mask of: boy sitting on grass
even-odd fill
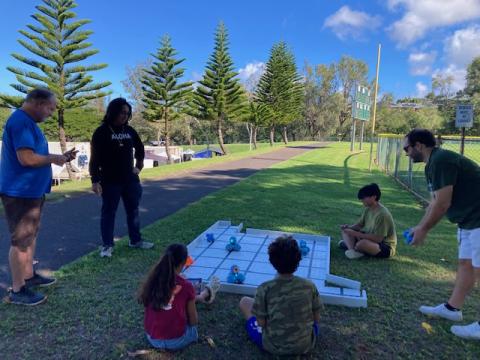
[[[281,236],[271,243],[268,248],[269,260],[278,273],[275,278],[260,285],[257,289],[255,299],[248,297],[243,297],[240,302],[240,309],[247,320],[246,327],[249,338],[260,348],[274,355],[295,355],[306,354],[314,348],[316,337],[318,333],[318,325],[321,305],[317,288],[311,281],[293,275],[297,268],[301,259],[301,253],[296,240],[289,236]]]
[[[378,258],[388,258],[395,255],[397,240],[393,218],[389,210],[380,203],[381,192],[378,184],[372,183],[361,188],[358,193],[358,198],[363,204],[365,209],[361,217],[356,224],[352,225],[345,224],[340,226],[341,230],[342,239],[339,243],[339,247],[345,251],[345,256],[350,259],[357,259],[366,255]]]

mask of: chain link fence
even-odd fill
[[[381,134],[378,136],[376,162],[381,169],[395,178],[417,196],[426,201],[429,201],[430,195],[428,192],[424,172],[425,163],[413,163],[403,150],[403,143],[404,135]],[[465,156],[480,164],[480,137],[466,137],[464,144],[464,156]],[[440,147],[460,153],[461,144],[461,140],[459,136],[443,136],[437,140]]]

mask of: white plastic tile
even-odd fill
[[[275,269],[268,263],[253,263],[248,270],[252,272],[259,273],[261,273],[275,275],[276,273]]]
[[[268,259],[268,245],[277,237],[285,233],[277,231],[254,229],[246,229],[246,233],[241,233],[241,226],[232,226],[229,221],[218,221],[188,245],[189,254],[195,259],[194,264],[185,271],[185,275],[191,278],[200,277],[207,281],[214,275],[219,277],[222,284],[221,291],[253,296],[258,285],[274,278],[276,272]],[[288,234],[299,240],[305,240],[310,251],[301,261],[295,275],[310,279],[318,288],[323,302],[327,304],[334,304],[357,307],[367,307],[367,301],[366,292],[361,290],[361,284],[356,281],[329,274],[330,262],[330,237],[307,234]],[[237,265],[246,278],[244,284],[240,285],[227,283],[227,278],[232,265]],[[229,252],[224,249],[231,236],[235,236],[242,249],[238,252]],[[206,233],[213,233],[216,239],[212,244],[206,241]],[[325,279],[331,280],[326,287]]]

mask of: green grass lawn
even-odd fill
[[[222,162],[236,160],[247,157],[265,153],[278,149],[286,146],[282,143],[276,143],[273,147],[269,144],[261,143],[256,150],[250,151],[249,144],[229,144],[225,146],[232,152],[226,156],[219,156],[208,159],[197,160],[180,163],[172,164],[168,166],[161,166],[153,168],[145,169],[141,172],[141,179],[154,179],[164,177],[176,173],[198,169],[210,166]],[[64,181],[61,185],[52,187],[52,192],[47,195],[47,201],[53,201],[62,200],[69,197],[84,193],[90,190],[91,186],[91,182],[89,178],[78,181]],[[295,142],[290,142],[287,146],[299,146],[311,143],[306,141],[299,141]],[[206,147],[203,145],[195,145],[198,149]],[[189,146],[184,146],[185,150]]]
[[[327,305],[323,310],[320,328],[321,336],[311,358],[318,359],[475,359],[480,353],[480,342],[461,341],[449,333],[449,321],[425,319],[417,310],[421,304],[436,304],[446,300],[451,290],[455,274],[456,260],[455,226],[443,221],[431,232],[426,246],[419,248],[407,247],[401,239],[401,231],[416,224],[424,212],[412,196],[379,171],[368,172],[369,153],[349,154],[347,144],[333,144],[327,148],[312,151],[253,175],[244,181],[212,194],[143,230],[145,237],[155,241],[156,247],[153,252],[128,249],[126,239],[121,240],[112,259],[100,259],[96,251],[57,271],[58,284],[47,290],[49,298],[46,304],[31,308],[18,307],[6,304],[0,305],[0,346],[3,358],[43,358],[116,359],[127,356],[128,351],[149,348],[143,333],[143,308],[135,301],[135,294],[142,278],[159,257],[166,245],[173,242],[188,243],[217,220],[226,219],[236,223],[242,222],[247,227],[332,235],[331,273],[360,281],[368,295],[368,308],[361,309]],[[335,245],[339,235],[338,224],[356,221],[363,209],[356,197],[358,188],[373,181],[378,182],[383,192],[382,201],[391,211],[396,221],[399,243],[397,256],[389,260],[361,259],[357,261],[349,261]],[[248,341],[244,329],[244,322],[238,310],[240,296],[220,293],[212,306],[198,305],[200,342],[176,354],[177,359],[263,359],[268,357]],[[465,323],[477,320],[480,303],[480,291],[476,289],[466,303],[464,309]],[[171,358],[169,354],[153,352],[145,357],[150,359]],[[430,335],[420,325],[425,321],[432,325],[433,331]],[[211,348],[205,340],[205,335],[213,338],[217,347]]]

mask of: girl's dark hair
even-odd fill
[[[188,255],[188,252],[186,246],[182,244],[172,244],[167,247],[163,256],[160,260],[150,271],[145,281],[139,290],[138,301],[145,306],[151,305],[153,309],[158,310],[168,304],[175,286],[175,268],[185,263]]]
[[[126,99],[121,97],[119,98],[114,99],[108,104],[106,113],[103,119],[103,122],[108,124],[111,125],[122,111],[123,105],[127,105],[129,109],[129,113],[128,117],[127,122],[131,119],[132,115],[132,106],[128,103]]]
[[[360,189],[357,196],[359,200],[361,200],[366,197],[375,196],[376,196],[376,201],[379,201],[381,196],[381,192],[379,187],[376,183],[372,183],[370,184],[365,186]]]
[[[279,237],[269,245],[268,249],[269,259],[270,262],[279,274],[291,274],[295,272],[298,267],[299,263],[301,259],[301,253],[296,240],[291,236],[284,235]]]

